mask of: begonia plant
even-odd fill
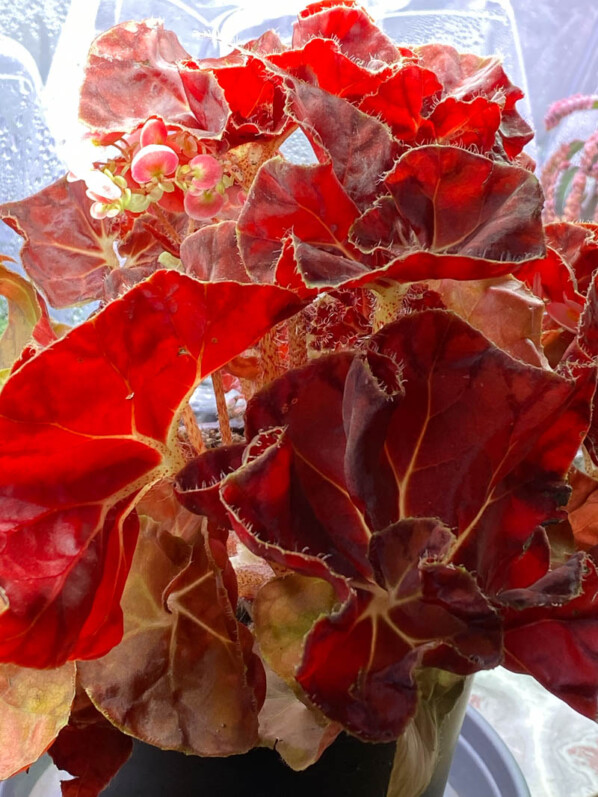
[[[595,718],[598,708],[597,514],[598,423],[593,413],[598,347],[598,226],[571,222],[542,223],[543,194],[524,146],[533,134],[515,107],[522,94],[508,79],[499,58],[460,53],[448,45],[396,46],[352,0],[323,0],[302,11],[286,44],[272,30],[221,58],[195,60],[157,20],[123,23],[100,35],[90,48],[79,112],[99,150],[90,172],[69,175],[31,197],[0,206],[0,215],[24,240],[20,259],[28,280],[1,263],[0,290],[9,302],[10,323],[0,342],[0,596],[0,778],[25,769],[45,751],[75,779],[63,782],[63,795],[98,794],[130,754],[131,738],[201,756],[225,756],[272,745],[295,770],[311,765],[343,730],[367,742],[398,741],[392,795],[415,797],[425,789],[435,763],[441,700],[470,674],[499,665],[531,675],[579,712]],[[194,390],[212,378],[221,432],[209,438],[188,404]],[[53,323],[47,307],[62,308],[99,301],[88,321],[68,330]],[[247,402],[241,435],[230,428],[225,393],[233,385]],[[295,162],[283,144],[301,134],[309,144],[311,161]]]

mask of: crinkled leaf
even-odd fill
[[[432,145],[411,150],[403,155],[385,181],[392,195],[403,230],[403,237],[415,240],[420,248],[439,253],[458,254],[490,260],[518,261],[545,254],[541,220],[542,193],[537,179],[526,170],[506,164],[493,162],[485,157],[454,147]],[[399,248],[405,249],[399,238]]]
[[[53,306],[64,307],[100,298],[103,294],[103,281],[111,269],[118,268],[119,264],[114,249],[115,235],[111,232],[107,222],[93,219],[89,213],[90,202],[85,193],[85,184],[80,181],[72,183],[63,178],[33,196],[0,206],[0,218],[25,239],[21,252],[22,263],[29,276],[44,292]]]
[[[567,508],[567,519],[574,537],[577,549],[589,550],[598,545],[598,481],[584,472],[573,468],[569,475],[569,483],[572,489]]]
[[[352,732],[369,741],[391,741],[402,733],[416,712],[418,699],[415,672],[418,666],[442,661],[444,667],[465,674],[481,667],[493,667],[500,661],[500,635],[498,617],[480,592],[473,577],[463,570],[445,565],[441,561],[452,544],[452,534],[434,520],[419,519],[402,521],[372,536],[370,552],[380,585],[378,590],[357,588],[339,611],[318,621],[306,639],[303,661],[296,677],[311,700],[331,718],[340,722]]]
[[[317,143],[321,161],[331,160],[335,175],[351,199],[359,206],[364,208],[375,199],[380,190],[380,176],[391,168],[395,153],[395,146],[390,131],[382,122],[367,116],[347,101],[319,88],[296,80],[288,94],[287,109],[310,138]]]
[[[75,692],[75,664],[67,663],[56,669],[38,670],[26,668],[13,664],[0,664],[0,709],[2,717],[0,724],[0,780],[5,780],[33,763],[45,752],[68,721]]]
[[[272,286],[242,285],[235,283],[200,283],[179,273],[160,271],[21,367],[7,382],[0,395],[0,431],[3,442],[0,464],[0,501],[2,508],[0,582],[7,607],[0,617],[0,658],[32,666],[56,666],[67,659],[100,656],[116,643],[122,634],[122,614],[118,604],[135,545],[137,520],[130,506],[139,488],[182,466],[176,443],[178,412],[198,382],[251,345],[274,324],[297,309],[294,295]]]
[[[273,268],[282,251],[282,241],[291,230],[298,239],[311,244],[322,250],[351,257],[352,246],[347,243],[347,235],[358,214],[358,209],[346,193],[338,180],[330,163],[306,166],[289,163],[280,158],[273,158],[260,169],[238,221],[239,242],[242,256],[250,276],[256,273],[260,275]]]
[[[470,101],[478,97],[482,97],[501,105],[501,122],[499,130],[505,151],[510,158],[514,158],[533,137],[533,130],[521,117],[515,107],[517,101],[523,97],[523,92],[511,83],[503,68],[500,57],[459,53],[454,47],[444,44],[430,44],[414,48],[421,65],[435,73],[444,87],[445,94],[459,100]]]
[[[58,769],[69,773],[74,778],[60,782],[62,797],[97,797],[130,756],[133,748],[132,739],[113,726],[93,705],[83,690],[79,689],[77,693],[68,725],[64,727],[50,749],[49,753]]]
[[[530,588],[524,597],[529,608],[518,608],[521,595],[510,596],[509,592],[500,598],[506,604],[512,606],[505,619],[505,666],[514,671],[531,675],[550,691],[582,714],[595,719],[598,713],[598,687],[595,675],[598,664],[598,625],[596,621],[595,597],[598,591],[598,574],[594,563],[590,558],[580,559],[578,555]]]
[[[373,93],[390,72],[390,68],[370,70],[362,63],[358,63],[343,53],[336,41],[330,39],[312,38],[300,49],[292,49],[280,54],[269,57],[268,62],[283,70],[288,74],[323,90],[354,102],[360,100],[366,95]]]
[[[355,59],[366,63],[372,59],[379,59],[391,64],[399,60],[400,52],[397,46],[384,34],[376,26],[366,11],[351,0],[343,0],[337,3],[323,2],[313,3],[301,11],[293,28],[292,48],[299,48],[315,37],[337,41],[342,52]]]
[[[458,100],[453,97],[448,97],[436,105],[428,118],[429,125],[433,126],[433,138],[440,144],[452,144],[467,148],[474,148],[476,152],[486,153],[490,151],[494,145],[496,134],[501,121],[500,107],[496,102],[492,102],[481,96],[469,101]],[[425,127],[422,134],[426,135]]]
[[[231,475],[224,481],[221,492],[225,505],[233,512],[233,524],[242,540],[255,552],[291,568],[326,578],[332,571],[347,577],[367,577],[372,573],[367,557],[369,532],[362,515],[346,490],[344,471],[345,442],[342,401],[345,380],[353,357],[347,353],[319,358],[305,368],[292,371],[263,390],[250,402],[246,417],[246,433],[249,440],[261,430],[276,427],[286,428],[264,454]],[[363,410],[379,409],[389,402],[388,396],[380,391],[367,394],[371,404]]]
[[[413,142],[425,121],[422,114],[431,109],[433,99],[441,94],[442,87],[434,73],[416,64],[407,64],[386,78],[373,94],[365,97],[359,104],[360,109],[366,113],[378,118],[390,127],[394,136],[402,142]],[[427,129],[432,130],[428,124]]]
[[[247,57],[242,64],[223,65],[212,70],[231,110],[230,126],[234,132],[234,136],[240,140],[247,138],[251,141],[257,136],[278,136],[290,121],[284,112],[284,94],[279,76],[268,69],[262,58]]]
[[[198,457],[189,462],[177,475],[175,486],[175,493],[179,501],[190,511],[208,518],[222,528],[230,528],[230,520],[220,500],[219,491],[221,481],[229,474],[241,466],[243,454],[246,447],[243,443],[229,446],[222,446],[208,450]]]
[[[118,727],[142,740],[160,747],[201,755],[227,755],[245,752],[257,743],[257,711],[263,698],[261,664],[252,651],[253,640],[247,629],[234,619],[236,590],[228,584],[234,577],[222,542],[207,539],[201,531],[202,520],[179,506],[172,516],[159,523],[144,517],[140,539],[123,597],[125,625],[123,640],[103,658],[79,665],[82,682],[97,707]]]
[[[544,258],[523,263],[517,273],[517,277],[528,285],[533,292],[545,302],[547,313],[557,325],[572,332],[576,331],[584,304],[584,298],[577,290],[575,277],[570,267],[564,259],[556,250],[549,246]]]
[[[364,502],[373,528],[382,528],[397,519],[433,514],[457,532],[458,550],[452,558],[477,573],[480,580],[490,592],[506,588],[517,573],[516,562],[536,526],[554,516],[568,494],[563,480],[589,422],[588,403],[594,391],[594,373],[585,370],[576,382],[512,359],[463,321],[449,313],[432,310],[406,317],[381,331],[374,339],[380,353],[402,364],[402,377],[406,382],[405,396],[394,412],[386,435],[385,452],[374,486],[360,478],[359,459],[350,472],[351,483]]]
[[[164,30],[162,23],[154,19],[140,22],[124,22],[101,34],[93,43],[90,49],[80,101],[80,119],[93,130],[100,132],[129,132],[153,115],[158,115],[171,124],[177,124],[203,137],[222,135],[229,111],[221,89],[210,72],[201,70],[193,63],[173,32]]]
[[[598,225],[587,223],[554,222],[545,226],[545,233],[548,244],[557,251],[564,261],[574,274],[579,292],[583,295],[587,294],[594,273],[598,267]]]

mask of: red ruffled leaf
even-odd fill
[[[444,44],[428,44],[416,48],[416,53],[422,66],[434,72],[444,87],[445,94],[458,100],[471,101],[478,97],[482,97],[498,104],[501,108],[501,120],[499,131],[505,152],[509,158],[515,158],[533,137],[533,131],[518,113],[515,107],[517,101],[523,97],[523,92],[511,83],[502,66],[501,59],[497,56],[483,56],[459,53],[455,48]]]
[[[284,95],[281,78],[270,70],[261,58],[246,57],[243,63],[236,65],[224,65],[212,70],[231,110],[230,127],[235,139],[249,138],[253,141],[257,135],[270,137],[280,135],[289,123],[288,117],[284,112]]]
[[[286,162],[280,158],[273,158],[260,169],[238,221],[238,231],[241,254],[250,275],[256,275],[260,281],[273,281],[263,278],[272,270],[282,251],[282,241],[292,231],[300,241],[312,244],[323,251],[351,256],[352,247],[347,242],[348,231],[359,213],[357,207],[347,195],[335,175],[331,164],[302,166]]]
[[[287,108],[316,146],[320,161],[331,160],[334,173],[350,198],[360,207],[365,207],[373,201],[380,192],[380,175],[391,169],[396,151],[391,132],[377,119],[370,118],[345,100],[325,91],[297,80],[288,94]]]
[[[598,268],[598,225],[587,223],[554,222],[546,225],[545,230],[547,243],[556,250],[573,273],[580,293],[586,295],[590,286],[593,274]]]
[[[594,562],[588,558],[582,559],[574,557],[567,563],[533,586],[525,596],[528,608],[517,610],[518,595],[501,596],[506,604],[515,605],[507,614],[505,622],[505,666],[513,671],[531,675],[550,691],[580,713],[594,720],[598,714],[598,687],[595,674],[598,663],[598,625],[596,621],[595,597],[598,592],[598,574]]]
[[[160,22],[150,20],[142,22],[126,22],[112,28],[99,36],[92,45],[89,53],[85,79],[81,90],[80,119],[93,130],[100,132],[129,132],[152,116],[159,116],[169,123],[179,125],[202,137],[217,137],[221,135],[227,122],[229,111],[222,91],[212,73],[199,69],[179,42],[175,34],[165,30]]]
[[[417,707],[417,689],[413,673],[417,667],[438,661],[446,668],[448,660],[462,675],[484,666],[495,666],[500,660],[500,635],[498,617],[479,591],[472,576],[464,571],[443,564],[441,560],[450,548],[453,538],[448,530],[433,520],[420,519],[403,521],[374,535],[370,544],[370,555],[380,587],[377,591],[356,590],[339,611],[318,621],[306,638],[303,662],[297,673],[297,679],[310,698],[327,716],[340,722],[352,732],[369,741],[391,741],[403,732]]]
[[[377,28],[369,15],[352,0],[344,0],[339,3],[322,2],[311,4],[301,11],[293,29],[292,48],[300,48],[313,38],[332,39],[338,42],[341,49],[345,54],[355,59],[366,63],[372,59],[377,59],[390,63],[400,60],[400,52],[397,46]]]
[[[442,87],[434,73],[415,64],[408,64],[391,75],[379,86],[375,93],[364,98],[359,105],[361,110],[384,121],[391,129],[395,137],[404,142],[413,142],[424,123],[423,113],[430,110],[434,99],[440,95]]]
[[[209,225],[186,237],[181,244],[180,254],[185,273],[198,279],[211,282],[229,280],[243,283],[251,281],[240,255],[236,234],[236,224],[232,221],[225,221],[215,225]]]
[[[580,374],[578,383],[519,363],[494,346],[468,325],[443,311],[429,311],[407,318],[385,329],[375,337],[379,352],[402,363],[407,394],[394,413],[388,430],[386,448],[390,470],[380,472],[377,489],[363,495],[375,528],[396,521],[397,505],[401,517],[435,515],[457,532],[459,550],[454,559],[479,575],[480,581],[492,592],[508,587],[508,563],[518,556],[537,525],[552,517],[567,497],[563,480],[589,422],[588,404],[594,391],[594,375],[590,369]],[[359,488],[358,474],[353,478]]]
[[[329,39],[313,38],[308,41],[302,49],[293,49],[268,58],[269,62],[293,76],[325,91],[354,102],[361,100],[364,96],[373,93],[390,72],[389,68],[370,72],[363,64],[357,63],[342,52],[336,42]]]
[[[541,218],[542,193],[537,179],[527,171],[510,165],[495,163],[484,157],[453,147],[426,146],[407,152],[385,180],[409,235],[414,237],[421,248],[441,253],[454,253],[493,260],[519,261],[544,254]]]
[[[84,692],[80,689],[75,700],[69,723],[60,733],[48,752],[59,769],[69,773],[74,779],[61,781],[61,792],[63,797],[97,797],[131,755],[133,747],[133,740],[111,724],[95,707]]]
[[[103,281],[111,270],[120,267],[114,248],[115,237],[107,222],[93,219],[90,214],[90,202],[85,193],[85,185],[82,181],[71,183],[64,178],[28,198],[0,206],[0,217],[25,240],[21,253],[23,266],[31,278],[44,292],[53,306],[63,307],[103,297]]]
[[[475,148],[476,151],[485,153],[490,151],[494,145],[496,134],[501,121],[501,113],[499,104],[490,101],[483,97],[478,97],[468,102],[449,97],[436,105],[434,109],[428,118],[429,125],[433,126],[433,135],[428,137],[433,139],[440,144],[451,144],[466,148]],[[426,127],[419,136],[423,143],[426,133]]]
[[[241,466],[246,445],[242,444],[213,448],[205,452],[197,458],[188,463],[177,475],[175,486],[175,493],[181,504],[191,512],[204,516],[221,528],[231,528],[230,519],[220,499],[219,491],[222,480],[229,474],[236,470]]]
[[[120,640],[123,618],[118,604],[135,545],[138,523],[130,505],[138,489],[170,470],[176,472],[182,464],[176,445],[177,411],[198,382],[251,345],[274,324],[298,308],[294,295],[272,286],[199,283],[176,272],[159,272],[24,365],[9,379],[0,395],[0,428],[3,444],[0,466],[0,500],[2,511],[0,582],[7,607],[0,617],[0,658],[38,668],[56,666],[67,659],[99,656]]]

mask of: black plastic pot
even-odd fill
[[[366,744],[344,734],[328,748],[318,762],[303,772],[294,772],[272,750],[256,749],[244,755],[221,758],[201,758],[158,749],[142,743],[135,743],[132,757],[102,793],[102,797],[339,797],[385,797],[394,756],[395,744]]]
[[[296,772],[290,769],[275,752],[267,749],[255,749],[246,754],[224,758],[202,758],[158,749],[136,741],[131,758],[102,793],[102,797],[217,797],[386,797],[396,748],[395,743],[369,744],[343,733],[324,753],[316,763],[303,772]],[[422,797],[443,797],[455,748],[466,710],[469,688],[465,689],[443,726],[438,764],[431,782]]]

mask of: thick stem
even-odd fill
[[[154,203],[152,206],[154,213],[161,223],[165,231],[174,243],[180,245],[181,241],[180,235],[172,225],[163,210],[159,205]]]
[[[398,319],[402,304],[403,298],[408,289],[409,285],[401,283],[396,283],[384,288],[375,288],[376,302],[372,321],[373,331],[376,332],[385,325]]]
[[[291,368],[297,368],[306,364],[308,358],[306,338],[307,334],[305,319],[302,313],[298,313],[287,322],[289,350],[289,363]]]
[[[188,403],[183,411],[182,418],[187,434],[188,441],[198,455],[205,451],[205,443],[201,431],[191,407]]]
[[[261,365],[261,385],[267,384],[279,376],[283,371],[280,361],[276,339],[275,330],[270,330],[262,339],[260,343]]]
[[[217,371],[212,374],[213,386],[216,402],[219,423],[222,443],[225,445],[232,445],[232,433],[229,420],[221,371]]]

